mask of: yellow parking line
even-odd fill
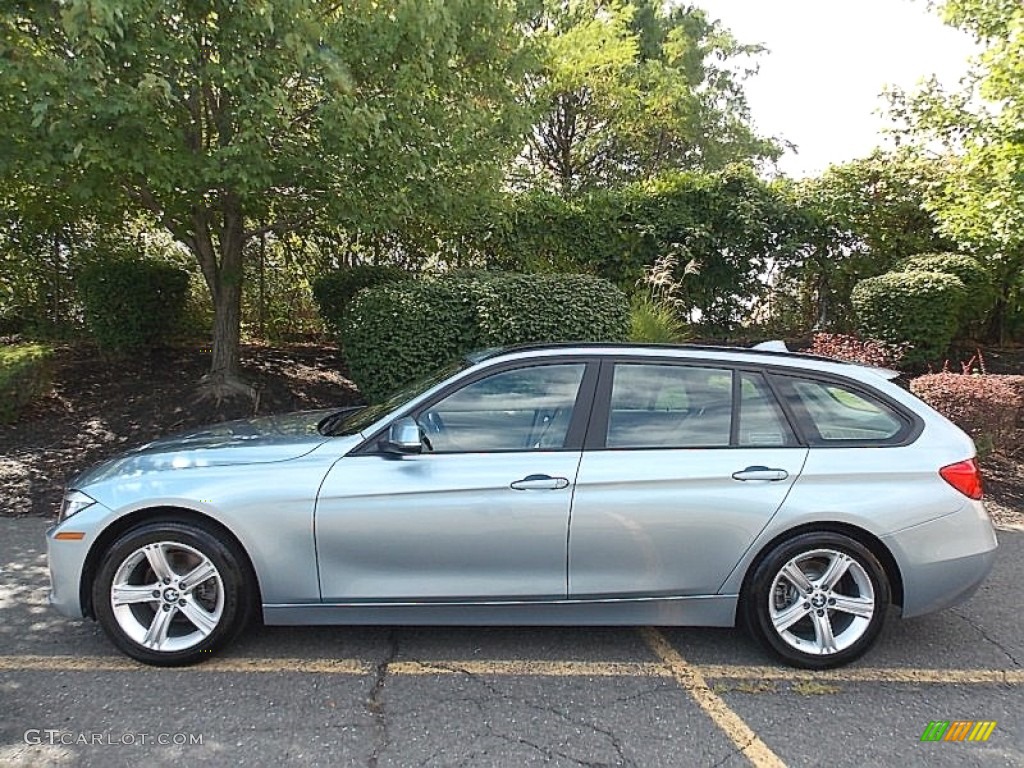
[[[477,675],[512,676],[566,677],[671,677],[671,673],[663,664],[647,662],[608,662],[493,660],[482,660],[466,661],[454,660],[450,661],[417,661],[395,662],[388,666],[389,674],[402,675],[419,675],[467,673]]]
[[[812,671],[761,666],[702,665],[701,670],[706,678],[757,679],[787,681],[813,680],[820,681],[948,684],[1002,684],[1017,685],[1024,684],[1024,670],[972,669],[881,668],[848,668],[833,670]]]
[[[640,630],[648,645],[672,673],[679,684],[683,686],[701,708],[756,768],[785,768],[785,764],[735,712],[715,693],[710,689],[700,670],[687,662],[659,631],[649,627]]]

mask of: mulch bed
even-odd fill
[[[200,347],[160,350],[150,356],[112,362],[105,359],[94,349],[80,345],[57,350],[53,393],[31,406],[14,424],[0,425],[0,516],[55,516],[66,481],[82,470],[129,447],[169,434],[213,422],[296,410],[346,406],[359,401],[358,392],[346,376],[343,362],[335,348],[302,345],[285,347],[245,346],[242,358],[243,376],[258,389],[258,399],[237,398],[220,403],[196,399],[196,384],[209,367],[209,356]]]

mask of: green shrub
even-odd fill
[[[0,424],[13,421],[20,409],[48,391],[52,380],[52,350],[45,346],[37,344],[0,345]]]
[[[628,307],[625,295],[607,281],[582,275],[501,275],[474,277],[461,275],[378,286],[361,291],[352,301],[340,327],[351,376],[367,399],[374,402],[427,372],[479,348],[537,341],[616,341],[625,339],[628,326]]]
[[[997,299],[997,293],[990,273],[978,260],[968,255],[955,253],[917,254],[901,262],[896,271],[915,271],[939,272],[955,276],[960,279],[966,290],[961,329],[966,333],[975,334],[981,330]]]
[[[322,318],[329,327],[336,330],[340,327],[346,309],[356,294],[362,289],[384,284],[397,282],[410,279],[409,273],[399,267],[382,265],[356,265],[322,275],[315,279],[312,286],[312,293]]]
[[[351,303],[340,327],[345,357],[352,378],[365,398],[372,402],[380,400],[407,383],[481,345],[476,318],[476,303],[479,287],[476,281],[439,281],[416,280],[368,288],[360,292]]]
[[[890,272],[858,282],[850,296],[858,317],[859,330],[866,336],[896,345],[905,344],[909,346],[904,358],[905,363],[920,363],[937,360],[947,351],[960,323],[966,291],[960,278],[940,272],[907,271],[903,272]]]
[[[485,346],[502,346],[533,342],[584,342],[623,341],[627,338],[629,325],[629,309],[626,297],[620,290],[604,279],[583,275],[510,275],[483,282],[477,309],[481,340]]]
[[[189,294],[189,274],[184,270],[165,263],[140,259],[115,259],[88,265],[79,274],[77,282],[78,293],[84,307],[86,326],[103,351],[116,354],[138,351],[166,341],[176,333],[183,321]]]

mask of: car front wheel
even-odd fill
[[[154,521],[129,530],[114,542],[106,552],[93,585],[93,603],[97,619],[112,641],[126,654],[145,663],[166,666],[190,664],[204,658],[233,637],[249,620],[252,598],[241,559],[236,551],[199,524],[173,521]]]
[[[890,599],[890,585],[884,569],[872,552],[853,538],[835,532],[814,532],[799,535],[774,547],[757,566],[743,596],[743,618],[756,637],[788,663],[801,667],[821,669],[845,664],[862,655],[872,644],[881,630]]]

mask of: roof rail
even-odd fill
[[[850,362],[813,354],[789,351],[781,340],[759,344],[752,347],[682,343],[678,344],[666,344],[615,342],[532,342],[491,348],[475,351],[465,357],[471,362],[477,363],[503,355],[521,352],[566,349],[595,349],[600,348],[662,350],[684,350],[738,353],[760,355],[768,357],[806,359],[832,362],[837,364],[856,365]]]

